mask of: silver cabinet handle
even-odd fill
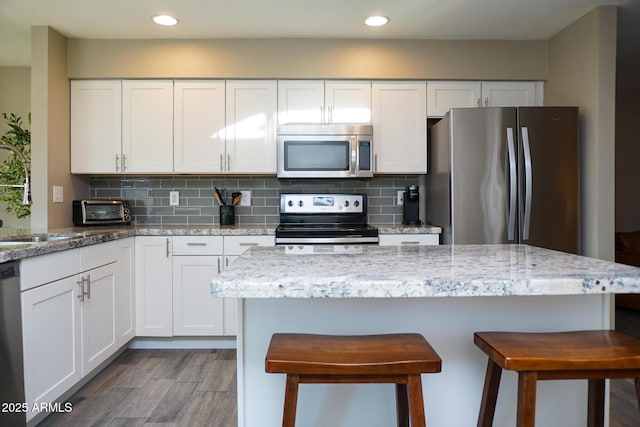
[[[115,171],[118,172],[120,167],[119,162],[120,158],[119,160],[119,156],[117,153],[115,156]]]
[[[418,241],[404,241],[400,242],[400,245],[418,245],[421,243]]]
[[[516,160],[515,145],[514,141],[513,128],[507,128],[507,157],[509,176],[509,180],[508,189],[509,193],[507,211],[507,240],[514,240],[515,236],[515,227],[517,204],[517,191]]]
[[[229,265],[229,258],[227,257],[225,257],[225,267],[228,267]]]
[[[489,105],[488,97],[485,97],[485,107],[488,107]]]
[[[242,242],[238,244],[241,246],[257,246],[260,244],[256,242]]]
[[[329,120],[328,118],[328,123],[333,123],[332,110],[332,106],[328,106],[328,114]]]
[[[227,154],[227,172],[230,172],[231,170],[231,155],[229,154]]]
[[[207,246],[207,243],[203,242],[187,242],[187,246]]]
[[[529,236],[531,212],[532,198],[532,162],[529,137],[527,127],[522,127],[522,136],[525,172],[525,203],[523,224],[522,228],[523,240],[528,240]]]
[[[124,153],[122,156],[122,172],[125,172],[127,169],[127,157]]]
[[[88,299],[91,299],[91,281],[90,274],[87,274],[86,280],[87,286],[87,292],[86,294]]]
[[[222,153],[220,155],[220,172],[224,172],[224,157]]]
[[[169,258],[170,252],[170,240],[168,237],[166,240],[166,257]]]
[[[481,101],[481,97],[479,97],[478,96],[477,101],[476,103],[477,107],[481,107],[482,105]]]
[[[84,288],[85,279],[83,275],[76,283],[77,283],[80,288],[80,292],[77,296],[78,299],[83,302],[85,293]]]
[[[217,261],[217,266],[218,274],[222,273],[221,272],[220,258],[218,256]]]
[[[324,124],[325,122],[325,111],[323,106],[320,106],[320,123]]]

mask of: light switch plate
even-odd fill
[[[397,193],[397,200],[396,204],[399,205],[403,205],[404,191],[405,190],[398,190]]]
[[[179,192],[177,191],[170,191],[169,194],[169,205],[172,206],[178,206],[179,204]]]
[[[53,203],[63,203],[64,200],[63,195],[63,186],[56,186],[54,185],[52,189],[52,193]]]
[[[244,190],[246,191],[241,191],[242,195],[242,197],[240,201],[240,206],[251,206],[251,191],[249,190]]]

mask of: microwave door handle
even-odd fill
[[[353,176],[357,176],[358,172],[357,167],[358,143],[357,139],[356,138],[355,143],[352,144],[351,157],[351,173],[349,173]]]

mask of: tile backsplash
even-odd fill
[[[229,199],[232,192],[244,190],[251,190],[251,206],[235,206],[235,224],[254,225],[277,225],[279,221],[279,197],[281,193],[306,192],[365,193],[368,197],[368,222],[375,224],[402,224],[402,206],[396,205],[397,192],[412,184],[418,184],[420,175],[400,175],[377,177],[366,180],[332,179],[278,179],[273,176],[215,176],[173,175],[169,176],[95,176],[90,179],[90,194],[93,199],[119,199],[130,200],[134,225],[204,225],[219,224],[219,208],[213,194],[213,187],[218,188],[222,193],[225,189]],[[179,191],[179,206],[169,206],[169,191]]]

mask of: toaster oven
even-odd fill
[[[122,200],[73,200],[73,223],[77,226],[106,225],[127,225],[131,223],[131,216],[129,202]]]

